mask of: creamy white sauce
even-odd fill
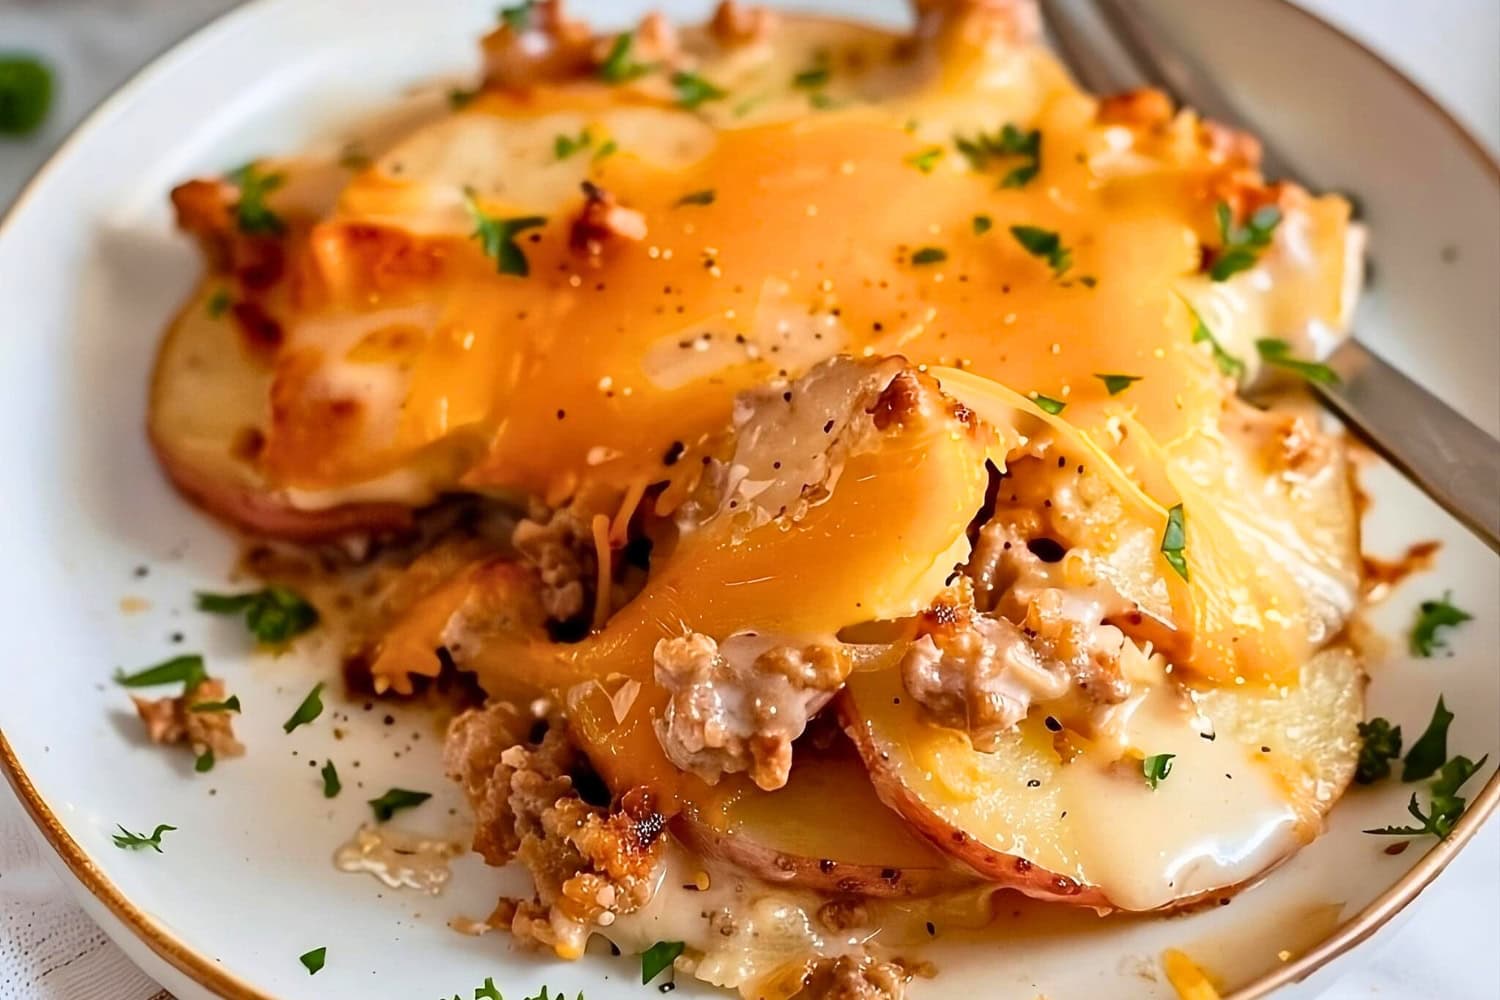
[[[450,860],[467,850],[465,845],[449,840],[428,838],[388,828],[363,824],[349,841],[339,847],[334,856],[335,867],[344,872],[370,874],[391,888],[407,888],[434,895],[439,894],[451,878]]]
[[[1113,903],[1132,910],[1152,909],[1189,896],[1249,879],[1302,844],[1297,814],[1269,768],[1255,759],[1255,752],[1224,733],[1207,740],[1213,726],[1169,686],[1158,686],[1117,716],[1124,743],[1145,755],[1174,753],[1170,774],[1153,789],[1146,783],[1139,761],[1131,756],[1106,766],[1083,756],[1066,767],[1061,802],[1074,828],[1080,864],[1086,880],[1101,887]]]

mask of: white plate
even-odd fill
[[[513,953],[504,935],[467,939],[445,928],[450,915],[483,915],[498,893],[497,875],[471,859],[459,862],[454,886],[436,899],[386,889],[368,877],[335,873],[329,858],[367,811],[363,801],[396,784],[438,792],[437,800],[402,817],[403,827],[439,834],[461,825],[457,797],[439,776],[438,735],[423,716],[327,699],[348,736],[335,742],[329,720],[284,736],[279,725],[318,676],[332,679],[332,660],[310,643],[307,657],[250,657],[236,628],[189,611],[193,589],[221,587],[234,555],[233,541],[177,498],[157,471],[142,434],[148,367],[162,324],[194,280],[196,256],[171,225],[165,194],[175,181],[297,146],[432,76],[470,72],[496,0],[417,4],[395,0],[261,0],[220,21],[164,57],[99,110],[32,184],[0,231],[0,453],[6,516],[0,519],[0,625],[7,640],[0,759],[91,910],[140,964],[183,997],[395,997],[468,995],[488,975],[514,999],[545,984],[599,1000],[643,996],[636,961],[599,954],[571,966]],[[1500,244],[1500,186],[1495,165],[1420,93],[1356,45],[1277,0],[1213,4],[1158,0],[1313,178],[1358,194],[1372,226],[1376,281],[1359,317],[1360,335],[1494,433],[1500,428]],[[1354,792],[1333,814],[1328,835],[1228,906],[1168,920],[1098,919],[1081,914],[1011,921],[1001,941],[943,960],[944,973],[915,996],[1136,998],[1170,995],[1154,964],[1162,947],[1179,946],[1249,996],[1322,968],[1403,906],[1500,801],[1500,783],[1475,781],[1471,814],[1444,846],[1423,842],[1394,858],[1360,828],[1402,821],[1408,788],[1393,783]],[[1427,537],[1444,541],[1436,569],[1403,586],[1372,618],[1393,642],[1373,671],[1369,708],[1419,733],[1440,692],[1457,712],[1450,747],[1473,757],[1500,749],[1500,581],[1495,558],[1386,469],[1365,476],[1375,503],[1366,523],[1369,551],[1386,556]],[[247,757],[196,777],[183,756],[144,746],[110,670],[201,649],[241,696]],[[1408,663],[1402,638],[1418,601],[1448,591],[1477,617],[1454,634],[1451,657]],[[118,851],[109,840],[116,822],[137,830],[171,822],[164,854]],[[817,9],[901,18],[899,4],[828,0]],[[577,3],[600,24],[623,22],[640,3]],[[313,763],[333,757],[347,790],[326,802]],[[327,968],[310,979],[296,957],[326,945]],[[676,16],[702,16],[708,0],[665,5]],[[145,598],[150,608],[126,615],[124,597]]]

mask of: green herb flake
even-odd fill
[[[216,761],[213,749],[206,747],[202,752],[195,757],[194,768],[195,772],[200,773],[205,773],[212,770]]]
[[[1094,377],[1101,380],[1104,384],[1109,395],[1114,396],[1126,390],[1134,383],[1141,380],[1142,376],[1136,376],[1120,374],[1110,374],[1096,373]]]
[[[1056,277],[1060,276],[1069,270],[1072,263],[1070,250],[1063,246],[1058,233],[1032,226],[1019,225],[1010,227],[1011,234],[1022,247],[1033,256],[1046,261]]]
[[[622,33],[615,38],[604,60],[599,67],[599,77],[609,84],[622,84],[638,78],[649,72],[652,67],[648,64],[637,62],[631,55],[635,37],[630,33]]]
[[[271,210],[266,202],[268,195],[282,186],[285,179],[281,173],[263,173],[253,161],[230,172],[227,179],[238,188],[239,196],[235,208],[236,223],[239,230],[248,235],[279,235],[285,232],[285,225],[282,219]]]
[[[1412,655],[1424,658],[1431,658],[1436,651],[1447,648],[1445,640],[1438,635],[1439,629],[1455,627],[1472,619],[1472,615],[1451,604],[1451,593],[1445,593],[1441,599],[1425,601],[1420,604],[1417,616],[1410,635],[1409,645]]]
[[[499,9],[498,14],[499,21],[514,32],[520,33],[531,29],[533,11],[539,0],[524,0],[520,4]]]
[[[133,833],[122,826],[117,824],[120,834],[111,835],[115,846],[122,849],[140,850],[148,847],[158,853],[162,853],[161,839],[163,834],[178,829],[170,825],[162,824],[157,826],[151,835]]]
[[[230,615],[243,614],[246,626],[259,643],[273,645],[284,643],[314,627],[319,621],[319,613],[307,600],[291,589],[278,585],[272,585],[258,591],[239,594],[220,594],[199,592],[195,595],[197,609],[208,613]]]
[[[689,206],[705,206],[713,204],[716,199],[716,191],[712,189],[706,189],[688,193],[677,199],[674,205],[678,207]]]
[[[982,235],[988,232],[993,226],[993,221],[989,215],[981,214],[976,214],[972,220],[972,228],[975,235]]]
[[[946,154],[942,147],[934,146],[905,158],[905,162],[915,167],[925,174],[930,174]]]
[[[1311,382],[1328,385],[1337,385],[1340,381],[1339,376],[1328,366],[1318,362],[1299,359],[1291,356],[1291,346],[1287,341],[1277,338],[1264,338],[1256,341],[1257,350],[1263,360],[1270,365],[1292,372]]]
[[[368,801],[378,821],[386,822],[398,811],[415,807],[431,798],[431,793],[395,788],[391,788],[379,797]]]
[[[677,105],[685,109],[692,110],[709,101],[720,100],[727,96],[727,92],[697,74],[684,71],[678,71],[672,74],[671,82],[675,92]]]
[[[447,96],[448,104],[453,111],[461,110],[471,104],[480,92],[476,89],[455,88],[449,90]]]
[[[494,983],[492,977],[487,977],[482,986],[475,988],[474,1000],[504,1000],[502,995]]]
[[[323,793],[325,798],[334,798],[340,793],[342,786],[334,763],[329,759],[320,770],[323,783]]]
[[[954,136],[955,147],[968,161],[974,172],[985,172],[996,163],[1021,161],[1002,175],[1000,186],[1004,188],[1021,188],[1036,177],[1040,170],[1041,144],[1042,136],[1039,130],[1024,131],[1008,122],[998,132],[991,134],[979,133],[973,138]]]
[[[51,107],[54,87],[52,70],[37,57],[21,54],[0,56],[0,135],[13,136],[24,136],[37,130],[45,120]]]
[[[1142,772],[1147,785],[1154,791],[1160,782],[1168,777],[1171,772],[1173,761],[1176,755],[1163,753],[1147,756],[1142,761]]]
[[[1449,727],[1455,716],[1445,706],[1444,699],[1440,696],[1427,727],[1419,738],[1411,746],[1403,759],[1402,782],[1411,782],[1425,779],[1436,773],[1447,759],[1447,738]]]
[[[511,218],[499,218],[487,215],[479,207],[472,192],[466,192],[466,204],[476,227],[470,237],[477,238],[485,255],[496,260],[498,273],[523,277],[530,274],[529,263],[524,252],[516,243],[516,237],[524,231],[545,225],[546,217],[534,216]]]
[[[1221,247],[1213,253],[1209,271],[1210,278],[1216,282],[1224,281],[1236,274],[1253,267],[1266,247],[1270,244],[1272,236],[1282,217],[1279,207],[1272,205],[1265,205],[1253,212],[1243,227],[1234,226],[1232,208],[1225,202],[1219,202],[1214,209],[1221,239]]]
[[[1167,521],[1160,546],[1160,550],[1169,564],[1184,581],[1189,580],[1189,572],[1185,554],[1185,516],[1182,503],[1178,503],[1169,509]]]
[[[299,960],[312,976],[324,968],[326,957],[326,947],[318,947],[299,956]]]
[[[211,295],[206,304],[206,311],[209,316],[216,319],[221,318],[227,313],[233,304],[231,294],[227,289],[219,288]]]
[[[1246,373],[1246,368],[1243,361],[1226,351],[1210,330],[1198,312],[1183,299],[1184,304],[1193,318],[1194,326],[1191,336],[1191,343],[1209,343],[1215,363],[1221,373],[1238,381],[1243,379]]]
[[[553,146],[555,159],[559,161],[567,159],[575,153],[591,146],[593,142],[592,134],[588,128],[583,128],[575,138],[562,133],[555,136]]]
[[[828,55],[825,51],[817,55],[814,65],[795,74],[792,79],[792,84],[795,88],[812,90],[826,86],[830,82],[831,74]]]
[[[318,682],[299,705],[292,715],[283,725],[284,732],[289,734],[302,725],[309,724],[320,716],[323,710],[323,704],[321,698],[321,692],[324,687],[323,682]]]
[[[1061,401],[1054,398],[1039,394],[1033,394],[1032,399],[1035,404],[1046,413],[1053,415],[1057,415],[1061,413],[1067,405],[1065,401]]]
[[[1400,726],[1393,726],[1384,718],[1378,717],[1365,722],[1360,722],[1356,728],[1361,744],[1354,780],[1361,784],[1371,784],[1389,776],[1391,772],[1391,762],[1400,756],[1402,745],[1402,734]]]
[[[642,968],[642,984],[648,984],[663,971],[671,966],[677,957],[681,955],[685,949],[685,944],[680,941],[659,941],[641,954]]]
[[[131,688],[156,686],[177,683],[183,683],[186,690],[191,690],[206,680],[207,675],[203,657],[199,654],[184,654],[131,674],[125,674],[121,669],[114,673],[114,681],[122,686]]]
[[[924,246],[913,252],[910,259],[913,265],[922,266],[940,263],[947,260],[948,254],[943,248],[932,246]]]
[[[598,148],[592,158],[592,163],[598,163],[617,152],[619,147],[616,141],[612,138],[605,140]]]
[[[1430,835],[1442,839],[1449,835],[1467,808],[1466,799],[1458,794],[1463,785],[1487,763],[1488,755],[1475,762],[1460,754],[1444,764],[1436,780],[1431,783],[1429,811],[1425,814],[1420,807],[1417,794],[1411,794],[1407,810],[1421,825],[1400,827],[1392,826],[1363,830],[1367,834],[1390,836],[1415,836]]]
[[[241,713],[241,704],[237,695],[233,695],[222,701],[202,701],[191,704],[188,709],[191,713]]]

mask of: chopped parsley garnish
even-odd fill
[[[212,748],[205,747],[203,751],[195,757],[194,768],[195,772],[200,773],[205,773],[212,770],[215,764],[215,756]]]
[[[184,654],[131,674],[126,674],[121,670],[117,670],[114,676],[115,682],[126,687],[148,687],[182,682],[187,690],[195,688],[207,678],[203,657],[198,654]]]
[[[283,725],[284,732],[289,734],[300,726],[310,723],[319,717],[323,710],[323,704],[321,700],[321,692],[324,686],[323,682],[318,682],[299,705],[292,715]]]
[[[368,801],[377,820],[382,822],[387,821],[398,811],[418,806],[432,797],[430,793],[396,788],[392,788],[379,797]]]
[[[326,947],[318,947],[299,956],[299,960],[308,971],[310,975],[315,974],[324,968],[326,956]]]
[[[1007,122],[998,132],[988,135],[982,132],[971,138],[955,136],[954,142],[957,149],[968,161],[973,171],[984,172],[996,161],[1021,159],[1020,163],[1005,173],[1001,180],[1001,188],[1021,188],[1036,176],[1040,168],[1041,131],[1037,130],[1024,131]]]
[[[1401,726],[1392,726],[1386,718],[1378,717],[1365,722],[1360,722],[1356,728],[1361,741],[1361,747],[1354,779],[1361,784],[1370,784],[1389,776],[1391,772],[1391,762],[1400,756],[1402,744]]]
[[[1169,509],[1167,521],[1160,546],[1160,550],[1169,564],[1184,581],[1189,580],[1189,572],[1185,554],[1185,517],[1182,504],[1178,503]]]
[[[474,1000],[504,1000],[502,995],[494,983],[492,977],[487,977],[483,985],[475,989]]]
[[[513,6],[501,8],[498,12],[499,20],[513,31],[518,33],[531,29],[533,10],[538,0],[524,0]]]
[[[1039,394],[1034,394],[1032,398],[1036,405],[1045,412],[1052,415],[1060,414],[1066,406],[1066,402],[1058,400],[1054,398]]]
[[[161,843],[162,835],[166,832],[176,831],[175,827],[164,824],[158,825],[150,836],[134,833],[120,825],[116,824],[121,833],[111,836],[116,847],[123,849],[141,850],[148,847],[159,853],[163,853]]]
[[[568,158],[576,152],[590,147],[594,141],[589,129],[585,127],[580,132],[577,137],[572,137],[565,134],[559,134],[555,136],[553,145],[555,158],[560,161]]]
[[[342,786],[335,765],[329,759],[320,771],[323,783],[324,798],[334,798],[340,793]]]
[[[447,97],[450,108],[454,110],[460,110],[468,106],[478,95],[478,90],[458,88],[454,87],[448,91]]]
[[[206,304],[206,311],[211,318],[220,318],[226,314],[232,305],[232,297],[228,289],[220,288],[211,295]]]
[[[1104,384],[1110,397],[1116,395],[1126,390],[1135,382],[1141,380],[1142,376],[1136,376],[1120,374],[1109,374],[1097,373],[1094,377],[1100,379]]]
[[[1447,734],[1454,716],[1446,707],[1440,695],[1428,725],[1424,732],[1411,746],[1403,759],[1402,781],[1408,782],[1426,779],[1438,771],[1447,759]]]
[[[206,701],[193,703],[189,707],[189,711],[195,713],[240,713],[241,705],[237,695],[232,695],[223,701]]]
[[[12,136],[25,135],[37,130],[45,119],[51,106],[53,90],[53,74],[48,66],[33,56],[16,54],[0,57],[0,134]]]
[[[705,206],[713,204],[716,199],[716,191],[712,189],[704,189],[686,194],[676,200],[675,205],[679,207],[692,205],[697,206]]]
[[[1421,810],[1416,793],[1412,793],[1407,810],[1421,825],[1401,827],[1390,826],[1362,831],[1368,834],[1391,836],[1412,836],[1431,835],[1441,839],[1450,834],[1467,807],[1466,799],[1458,794],[1462,786],[1486,763],[1488,754],[1476,762],[1460,754],[1444,764],[1437,778],[1431,783],[1429,812],[1425,813]]]
[[[648,64],[638,62],[633,58],[631,53],[635,37],[630,33],[622,33],[616,37],[599,69],[600,78],[611,84],[619,84],[628,82],[648,73],[652,67]]]
[[[495,259],[499,273],[524,277],[530,274],[529,264],[524,252],[516,243],[516,237],[526,230],[546,225],[545,217],[533,216],[503,219],[487,215],[480,209],[473,195],[470,191],[466,196],[466,204],[476,227],[471,236],[478,239],[485,255]]]
[[[911,264],[920,266],[943,262],[947,259],[947,252],[942,248],[934,246],[925,246],[914,251],[911,256]]]
[[[1022,247],[1030,254],[1046,261],[1056,276],[1060,276],[1070,269],[1072,263],[1070,250],[1063,246],[1058,233],[1036,227],[1022,225],[1009,227],[1011,234]]]
[[[236,224],[240,231],[248,235],[279,235],[285,231],[285,223],[266,204],[266,197],[284,184],[284,176],[279,173],[265,174],[252,162],[230,172],[227,179],[238,188],[239,197],[235,207]]]
[[[921,151],[906,158],[905,162],[915,167],[923,173],[931,173],[936,166],[944,157],[945,153],[942,147],[934,146]]]
[[[1142,761],[1142,772],[1148,786],[1154,790],[1162,780],[1166,779],[1171,772],[1173,759],[1175,759],[1176,754],[1156,754],[1145,757]]]
[[[993,226],[993,222],[990,216],[983,214],[976,214],[972,220],[972,227],[975,235],[982,235],[990,230]]]
[[[795,74],[792,79],[792,85],[797,88],[804,89],[816,89],[827,85],[831,76],[828,53],[820,52],[816,57],[814,65]]]
[[[605,140],[599,147],[592,158],[592,162],[597,163],[618,151],[619,147],[616,141],[612,138]]]
[[[1319,362],[1303,360],[1291,356],[1291,346],[1287,341],[1277,338],[1264,338],[1256,341],[1256,347],[1262,359],[1270,365],[1290,371],[1311,382],[1328,385],[1337,385],[1340,381],[1338,375],[1329,367]]]
[[[1445,593],[1441,599],[1425,601],[1420,604],[1416,621],[1411,631],[1409,646],[1413,655],[1424,658],[1431,658],[1435,651],[1446,648],[1446,641],[1438,636],[1438,629],[1455,627],[1472,619],[1472,615],[1451,604],[1451,593]]]
[[[219,594],[200,592],[196,593],[197,609],[208,613],[234,615],[243,613],[246,626],[259,643],[270,645],[284,643],[314,627],[319,620],[319,613],[310,603],[291,589],[277,585],[271,585],[259,591],[237,594]]]
[[[1274,205],[1265,205],[1253,212],[1243,227],[1234,226],[1232,210],[1227,202],[1219,202],[1214,209],[1221,237],[1221,247],[1214,253],[1208,273],[1213,281],[1224,281],[1236,274],[1253,267],[1266,247],[1270,244],[1273,234],[1282,217],[1279,208]]]
[[[641,954],[642,968],[642,984],[648,984],[663,971],[671,966],[675,959],[681,955],[685,949],[684,941],[659,941]]]
[[[684,71],[676,71],[671,78],[671,83],[676,93],[676,102],[678,106],[690,110],[695,109],[707,101],[720,100],[727,96],[727,92],[697,74]]]
[[[1191,343],[1208,343],[1211,347],[1212,356],[1221,374],[1238,380],[1243,379],[1246,370],[1244,362],[1226,351],[1212,333],[1198,312],[1183,299],[1184,303],[1187,307],[1194,321],[1194,328],[1191,335]]]

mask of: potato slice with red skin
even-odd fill
[[[974,883],[976,879],[922,841],[903,820],[882,806],[853,748],[842,737],[827,751],[799,745],[787,786],[774,792],[764,792],[741,774],[727,778],[718,785],[684,797],[683,812],[673,820],[672,833],[702,856],[722,860],[769,882],[827,892],[876,897],[921,896]],[[850,822],[858,822],[858,837],[849,836]]]
[[[147,429],[149,440],[170,480],[184,496],[213,515],[255,535],[301,542],[313,542],[355,533],[400,531],[412,526],[412,510],[394,503],[348,503],[315,510],[294,508],[285,495],[267,485],[249,453],[264,423],[271,373],[266,365],[247,355],[228,316],[211,316],[212,285],[206,283],[178,316],[160,348],[153,371]]]
[[[1205,801],[1158,795],[1144,786],[1138,762],[1121,761],[1116,787],[1081,780],[1103,749],[1079,739],[1080,759],[1064,765],[1042,713],[1033,712],[994,755],[976,752],[961,733],[932,724],[903,692],[896,672],[853,675],[838,706],[844,727],[863,759],[879,798],[930,843],[988,879],[1041,899],[1105,909],[1175,909],[1210,896],[1221,897],[1251,882],[1317,835],[1324,815],[1350,782],[1360,746],[1355,727],[1363,714],[1363,672],[1353,654],[1336,646],[1318,654],[1301,670],[1300,684],[1283,689],[1217,688],[1190,695],[1213,726],[1213,741],[1188,732],[1179,754],[1196,744],[1220,754],[1237,748],[1241,782],[1224,786],[1225,801],[1258,788],[1285,797],[1279,836],[1256,843],[1252,826],[1267,815],[1247,813],[1243,829],[1228,823],[1221,812],[1203,831],[1233,841],[1243,852],[1232,877],[1184,877],[1177,893],[1141,906],[1141,897],[1096,881],[1090,874],[1132,865],[1171,867],[1175,859],[1159,857],[1162,833],[1203,822],[1188,815]],[[1129,843],[1123,820],[1128,817],[1158,832],[1157,837],[1102,857],[1097,846],[1102,840]],[[1130,806],[1112,795],[1137,796]],[[1178,758],[1177,774],[1192,762]],[[1079,791],[1108,793],[1085,798]]]

